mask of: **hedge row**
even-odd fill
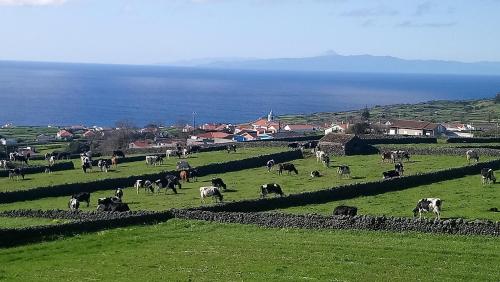
[[[362,196],[370,196],[394,191],[398,191],[422,185],[431,184],[436,182],[459,178],[468,175],[479,174],[481,169],[485,167],[496,169],[500,169],[500,160],[490,161],[491,162],[480,163],[469,166],[448,169],[432,172],[407,176],[385,180],[363,183],[354,183],[322,190],[318,190],[289,195],[282,197],[278,197],[263,199],[244,200],[235,202],[227,202],[222,204],[211,206],[204,206],[196,208],[192,208],[189,210],[201,210],[217,212],[250,212],[265,211],[305,205],[326,203],[334,201],[350,199]]]
[[[74,169],[74,165],[72,161],[68,161],[66,162],[59,162],[54,164],[51,168],[52,171],[57,171]],[[31,167],[26,167],[21,170],[25,173],[23,174],[28,174],[43,173],[45,170],[45,166],[29,166]],[[8,177],[9,170],[0,170],[0,177]]]
[[[475,137],[471,138],[457,137],[451,137],[453,138],[449,138],[445,141],[448,143],[496,143],[500,142],[500,138],[498,137]]]
[[[26,190],[22,190],[7,192],[0,192],[0,203],[10,203],[20,201],[34,200],[47,197],[56,197],[68,195],[82,191],[89,192],[104,190],[113,190],[120,187],[132,187],[137,179],[147,179],[154,180],[163,176],[166,172],[160,173],[155,173],[117,178],[112,178],[96,180],[88,182],[80,183],[61,184],[57,185],[42,187]],[[211,174],[217,174],[247,169],[264,166],[269,159],[273,159],[277,162],[285,162],[300,158],[302,158],[302,153],[297,150],[264,155],[240,160],[219,163],[215,163],[197,167],[199,172],[199,176],[203,176]],[[175,173],[174,170],[169,173]]]
[[[397,232],[408,232],[413,231],[429,233],[438,233],[468,235],[481,235],[500,236],[500,222],[484,221],[479,220],[469,221],[462,219],[430,220],[424,219],[406,218],[360,215],[352,217],[348,216],[326,216],[314,214],[305,215],[301,215],[278,213],[245,213],[213,212],[194,210],[173,210],[174,217],[181,219],[190,219],[210,221],[222,223],[251,224],[271,228],[294,228],[317,229],[346,229],[379,230]]]
[[[433,137],[419,136],[412,136],[390,135],[359,135],[360,138],[365,141],[365,143],[373,145],[378,144],[417,144],[428,143],[430,144],[437,143],[437,138]]]
[[[381,146],[376,146],[380,152],[385,151],[404,150],[410,153],[410,155],[444,155],[463,156],[465,162],[466,154],[467,150],[473,150],[478,152],[479,156],[491,156],[496,157],[500,156],[500,150],[496,149],[486,148],[470,148],[458,147],[454,148],[448,147],[431,147],[425,148],[413,147],[415,148],[407,147],[401,148],[401,147],[385,145],[379,145]]]

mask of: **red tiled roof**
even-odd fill
[[[209,139],[213,139],[217,138],[218,139],[222,139],[230,137],[232,135],[222,132],[208,132],[201,134],[195,136],[198,138]]]
[[[58,136],[63,137],[70,137],[74,135],[70,132],[66,130],[60,130],[57,134]]]

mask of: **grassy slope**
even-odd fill
[[[29,174],[24,181],[14,181],[5,177],[0,179],[0,192],[34,188],[39,187],[65,183],[70,183],[90,181],[98,179],[114,178],[132,175],[140,175],[150,173],[160,172],[166,170],[175,170],[177,158],[172,158],[169,160],[165,159],[164,165],[153,167],[146,165],[144,161],[133,162],[120,164],[117,169],[113,169],[106,173],[100,172],[96,166],[91,173],[84,174],[80,167],[81,163],[80,160],[74,160],[75,166],[75,170],[67,170],[54,172],[50,174],[38,173],[40,174]],[[234,153],[229,154],[225,151],[199,153],[188,158],[187,161],[193,166],[198,166],[211,163],[242,159],[265,154],[275,153],[284,150],[284,148],[249,148],[245,149],[241,149]]]
[[[468,176],[466,177],[417,187],[401,191],[386,193],[378,195],[358,198],[348,200],[336,201],[324,204],[288,208],[281,211],[284,212],[299,213],[313,213],[330,214],[336,206],[343,204],[350,205],[358,207],[358,214],[386,215],[406,217],[412,216],[412,210],[419,199],[427,197],[438,197],[444,200],[442,215],[444,217],[460,217],[472,219],[479,218],[500,221],[500,213],[495,213],[487,210],[493,207],[500,208],[500,183],[486,185],[482,185],[479,176]]]
[[[437,122],[458,121],[480,123],[488,122],[488,113],[491,113],[491,118],[495,121],[499,119],[500,109],[500,104],[495,104],[493,99],[484,99],[482,100],[458,101],[432,101],[415,104],[402,104],[383,106],[376,106],[370,109],[371,119],[377,121],[384,115],[387,119],[392,118],[411,119],[433,121]],[[280,116],[280,119],[286,121],[305,122],[321,124],[325,122],[340,121],[346,119],[359,118],[363,109],[358,110],[332,113],[318,113],[307,115],[292,115]]]
[[[152,195],[143,191],[138,195],[134,189],[130,187],[125,189],[124,201],[130,204],[131,210],[161,210],[178,207],[200,206],[199,187],[210,185],[209,181],[213,176],[222,177],[231,191],[224,193],[225,201],[232,201],[259,197],[259,186],[266,183],[279,183],[287,194],[321,189],[356,182],[374,181],[380,179],[382,172],[393,168],[393,163],[381,163],[379,155],[369,156],[352,156],[333,159],[333,165],[345,163],[350,164],[352,171],[352,179],[343,179],[338,176],[335,168],[326,169],[313,158],[302,159],[294,161],[299,171],[299,175],[289,175],[278,176],[276,172],[268,173],[265,168],[260,168],[203,177],[196,182],[183,184],[183,189],[176,195],[171,192]],[[411,162],[407,163],[405,173],[409,174],[465,165],[464,158],[448,156],[414,156]],[[22,208],[47,209],[67,209],[68,196],[63,197],[45,198],[40,200],[20,202],[0,205],[0,210],[8,210]],[[97,198],[113,195],[113,190],[93,192],[90,208],[85,207],[81,208],[95,210]],[[325,176],[318,178],[310,178],[309,172],[317,169]],[[415,203],[414,198],[409,203]],[[206,203],[211,203],[210,198]]]
[[[137,226],[121,229],[117,229],[44,243],[0,250],[0,279],[11,281],[64,281],[78,279],[133,281],[238,281],[331,280],[354,281],[420,280],[456,281],[461,280],[500,281],[500,239],[488,237],[432,235],[428,234],[348,231],[323,231],[288,229],[268,229],[250,226],[178,220],[172,220],[155,226]]]

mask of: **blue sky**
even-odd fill
[[[0,60],[18,60],[142,64],[164,63],[195,58],[229,57],[262,58],[315,56],[332,49],[341,54],[359,54],[388,55],[411,59],[440,59],[466,61],[500,61],[500,0],[441,0],[437,1],[385,0],[158,0],[0,0]]]

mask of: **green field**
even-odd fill
[[[324,204],[302,206],[283,209],[282,212],[293,213],[310,213],[331,214],[334,208],[339,205],[348,205],[358,207],[358,214],[381,215],[404,217],[409,217],[413,216],[412,211],[419,199],[435,197],[443,199],[442,218],[449,218],[487,219],[496,221],[500,221],[500,213],[488,211],[492,207],[500,208],[500,183],[483,185],[481,183],[480,176],[468,176],[462,178],[425,185],[400,191],[392,192],[371,196],[359,197],[354,199],[334,201]],[[434,217],[434,214],[427,214],[426,217]]]
[[[41,173],[35,174],[28,174],[24,181],[15,181],[5,177],[0,179],[0,192],[20,190],[66,183],[86,182],[101,179],[123,177],[133,175],[139,175],[159,172],[167,170],[175,170],[176,164],[179,158],[170,158],[169,160],[165,159],[164,165],[156,166],[147,166],[144,161],[131,162],[127,163],[119,164],[117,169],[111,169],[108,173],[100,172],[98,168],[94,167],[93,171],[86,174],[80,168],[81,160],[73,160],[76,169],[71,170],[57,171],[50,174]],[[264,148],[251,148],[241,149],[234,153],[229,154],[225,151],[207,152],[196,154],[186,159],[190,165],[195,167],[212,163],[243,159],[266,154],[276,153],[285,150],[284,148],[270,147]]]
[[[45,225],[58,224],[63,223],[68,221],[66,220],[57,219],[35,218],[30,218],[18,217],[14,218],[10,217],[1,217],[0,215],[0,228],[12,228],[23,227],[32,226]]]
[[[138,196],[136,192],[131,186],[125,189],[124,201],[128,203],[132,210],[163,210],[171,208],[190,207],[200,205],[199,187],[210,185],[211,177],[221,177],[228,186],[229,191],[224,193],[225,201],[259,198],[259,186],[268,183],[277,183],[281,185],[285,193],[289,194],[328,188],[350,183],[374,181],[381,179],[382,172],[394,168],[392,163],[381,163],[379,155],[369,155],[367,156],[357,156],[337,157],[333,158],[332,165],[349,164],[352,172],[352,177],[348,179],[339,177],[334,167],[326,168],[312,157],[293,161],[299,171],[299,175],[285,175],[279,176],[276,171],[269,173],[265,167],[215,175],[200,177],[197,182],[183,183],[183,187],[176,196],[171,190],[166,193],[152,195],[141,190]],[[457,167],[465,165],[464,158],[452,156],[413,156],[411,161],[405,165],[405,175],[432,171],[452,167]],[[19,202],[0,205],[0,210],[9,210],[21,208],[46,209],[67,209],[68,196],[47,198],[31,201]],[[92,202],[90,208],[82,207],[83,210],[96,208],[97,198],[110,196],[115,192],[111,189],[92,193]],[[313,170],[318,170],[325,176],[318,178],[311,178],[309,174]],[[85,175],[80,171],[75,170],[76,174],[80,178]],[[104,178],[104,173],[94,173]],[[145,167],[142,161],[138,166]],[[212,199],[208,199],[206,203],[211,203]]]
[[[500,281],[500,239],[491,237],[434,235],[428,234],[355,231],[324,231],[289,229],[269,229],[252,226],[210,223],[198,221],[171,220],[154,226],[136,226],[99,232],[55,241],[0,250],[0,279],[8,281],[64,281],[73,280],[158,281],[297,281],[302,280],[339,281],[392,281],[396,280],[415,281],[429,280],[446,281]]]

